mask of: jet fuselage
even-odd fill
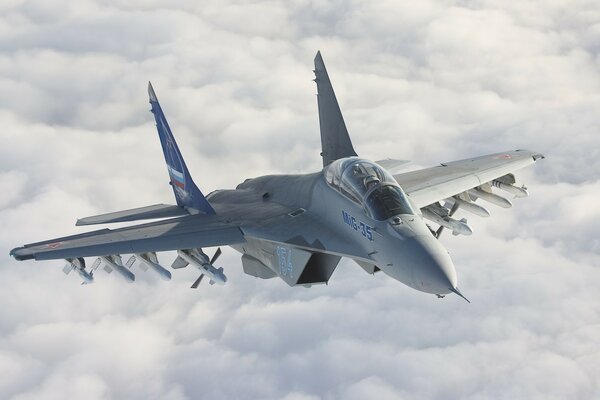
[[[351,258],[360,263],[373,265],[391,277],[419,291],[441,295],[449,293],[457,284],[456,273],[448,252],[434,236],[418,213],[394,215],[384,220],[377,220],[369,216],[361,205],[340,194],[326,182],[324,171],[302,175],[270,175],[246,180],[234,190],[222,190],[209,194],[207,198],[218,213],[220,209],[232,210],[238,204],[256,203],[255,211],[265,206],[272,208],[278,204],[293,210],[290,214],[299,213],[306,219],[318,221],[320,226],[327,226],[330,231],[321,233],[335,235],[353,250],[353,254],[332,254]],[[294,272],[288,270],[288,263],[281,266],[277,257],[270,257],[284,244],[261,240],[251,241],[247,244],[231,246],[240,252],[256,259],[289,283],[294,281],[284,279]],[[252,227],[245,227],[246,235],[252,237]],[[293,242],[293,247],[302,248],[302,242]],[[307,244],[316,238],[304,237]]]

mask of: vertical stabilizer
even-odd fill
[[[148,86],[149,101],[151,105],[151,112],[154,114],[155,120],[170,178],[170,183],[173,189],[178,206],[183,207],[189,211],[215,215],[215,211],[195,184],[188,170],[175,140],[150,82]]]
[[[357,155],[354,149],[351,141],[338,103],[323,60],[319,51],[316,55],[314,61],[315,68],[314,72],[316,77],[318,106],[321,136],[323,165],[325,166],[333,161],[338,159]]]

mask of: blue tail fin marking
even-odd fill
[[[151,111],[154,115],[158,132],[160,139],[171,183],[178,206],[190,209],[207,214],[215,214],[215,211],[206,199],[194,182],[188,170],[162,110],[150,81],[148,85],[149,100],[151,107]]]

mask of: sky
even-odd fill
[[[0,227],[0,399],[311,399],[600,399],[600,138],[600,3],[594,1],[253,1],[130,0],[126,1],[6,0],[0,6]],[[357,153],[368,159],[395,158],[411,160],[413,169],[504,150],[523,148],[543,152],[547,159],[515,174],[531,193],[507,211],[490,205],[491,219],[465,215],[474,231],[471,237],[442,235],[458,272],[459,286],[472,304],[452,295],[442,299],[412,290],[383,274],[369,275],[348,259],[341,262],[328,285],[291,288],[279,279],[262,280],[243,274],[239,254],[227,247],[219,261],[228,276],[228,285],[188,289],[197,274],[191,269],[174,271],[170,283],[138,270],[135,285],[99,271],[94,285],[81,286],[79,276],[62,274],[62,261],[18,262],[7,256],[13,246],[84,231],[73,224],[80,217],[173,200],[145,88],[151,80],[196,182],[204,192],[233,187],[247,178],[274,173],[309,173],[322,167],[312,60],[318,49],[322,52]],[[158,256],[168,266],[176,255],[169,251]]]

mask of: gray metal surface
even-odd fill
[[[319,121],[321,134],[322,152],[321,154],[324,166],[335,160],[346,157],[357,155],[353,147],[335,94],[320,52],[317,52],[314,62],[315,68],[314,72],[316,77],[315,80],[318,92],[317,97],[318,101]]]
[[[471,189],[532,164],[544,157],[536,152],[525,150],[514,150],[467,159],[443,163],[438,166],[394,175],[394,177],[398,183],[410,197],[414,204],[420,208]]]
[[[238,226],[223,221],[221,217],[201,215],[190,216],[112,230],[106,229],[81,234],[58,238],[43,242],[30,244],[11,250],[11,255],[19,260],[33,259],[40,260],[57,259],[75,257],[99,256],[126,253],[143,253],[157,251],[175,250],[181,248],[225,245],[244,241],[243,235]]]

